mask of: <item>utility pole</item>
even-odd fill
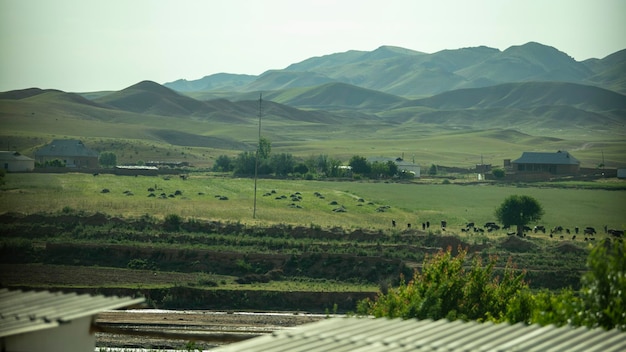
[[[258,142],[255,159],[255,165],[254,188],[254,198],[253,215],[253,219],[256,219],[256,215],[257,193],[257,186],[258,170],[261,142],[261,127],[262,105],[262,93],[260,93],[259,104],[259,112],[258,119],[259,117],[258,126]]]

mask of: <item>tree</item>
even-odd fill
[[[213,171],[220,172],[228,172],[233,170],[232,160],[229,156],[225,155],[220,155],[216,160],[213,166]]]
[[[292,155],[287,153],[282,153],[278,154],[275,154],[271,156],[269,164],[271,168],[277,176],[283,177],[288,175],[288,174],[292,173],[295,165],[295,161]]]
[[[256,157],[255,153],[251,152],[241,152],[236,158],[233,163],[233,171],[235,175],[253,175],[255,170],[255,165]]]
[[[265,160],[269,159],[271,152],[271,144],[270,140],[264,137],[261,137],[259,141],[259,160]]]
[[[434,164],[432,164],[428,171],[428,174],[432,176],[433,176],[437,175],[438,171],[438,169],[436,165]]]
[[[471,260],[471,267],[466,266],[467,251],[460,249],[455,257],[449,249],[424,260],[421,272],[415,271],[413,278],[408,284],[401,282],[399,287],[390,289],[386,294],[380,294],[375,301],[366,300],[359,302],[357,310],[359,314],[370,314],[376,317],[434,319],[466,320],[523,322],[528,321],[532,313],[532,297],[528,285],[524,280],[525,272],[517,272],[509,259],[501,277],[496,276],[494,269],[498,258],[490,257],[488,263],[483,265],[481,256],[474,256]]]
[[[544,213],[543,209],[539,202],[530,196],[521,195],[511,195],[505,199],[503,203],[495,210],[495,217],[505,226],[509,226],[513,225],[517,226],[517,236],[523,236],[523,228],[529,223],[540,220]]]
[[[102,152],[99,157],[99,162],[101,166],[106,167],[113,167],[117,165],[117,155],[111,152]]]
[[[590,327],[602,327],[606,329],[618,329],[626,332],[626,241],[621,240],[611,241],[607,241],[594,247],[588,256],[587,263],[588,271],[582,277],[581,297],[586,315],[586,325]]]
[[[351,167],[353,173],[358,174],[365,175],[369,175],[371,171],[371,166],[370,164],[365,157],[356,155],[355,155],[350,159],[349,164],[350,168]]]
[[[497,179],[503,179],[505,176],[505,170],[500,168],[496,168],[492,170],[492,172],[493,176]]]

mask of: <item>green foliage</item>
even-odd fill
[[[587,314],[587,325],[591,327],[599,326],[609,330],[615,328],[625,331],[626,327],[626,241],[607,241],[593,249],[588,257],[587,263],[589,271],[583,275],[582,282],[581,298]]]
[[[270,159],[269,163],[270,167],[277,176],[283,177],[293,172],[295,164],[295,160],[291,154],[283,153],[278,154],[273,154]]]
[[[492,170],[492,172],[493,176],[497,179],[503,179],[505,176],[505,170],[500,168],[496,168]]]
[[[540,203],[535,199],[526,195],[511,195],[505,199],[501,205],[495,210],[495,216],[504,226],[517,225],[517,234],[522,236],[523,228],[524,226],[534,221],[538,221],[544,215],[544,211]]]
[[[259,141],[259,150],[258,148],[259,155],[259,159],[262,160],[266,160],[270,158],[271,152],[271,144],[270,140],[264,137],[261,137]]]
[[[351,167],[353,173],[363,175],[369,175],[371,171],[371,165],[364,156],[361,156],[356,155],[352,156],[349,162],[349,166]]]
[[[113,167],[117,165],[117,157],[115,153],[111,152],[101,152],[99,158],[99,162],[101,166],[106,167]]]
[[[228,172],[233,171],[234,168],[233,161],[229,156],[225,155],[221,155],[219,156],[218,156],[212,168],[213,171],[220,172]]]
[[[472,260],[471,268],[466,269],[465,264],[467,252],[462,250],[454,257],[449,249],[425,259],[421,273],[416,270],[412,280],[408,284],[402,281],[399,287],[391,289],[387,294],[380,294],[375,301],[366,300],[358,305],[358,311],[362,314],[371,314],[377,317],[432,319],[458,319],[486,321],[527,321],[531,313],[527,282],[523,281],[524,273],[517,273],[509,260],[501,279],[495,275],[494,268],[497,258],[491,257],[486,265],[483,265],[481,257],[475,256]]]
[[[428,175],[434,176],[438,174],[438,169],[436,165],[434,164],[432,164],[429,169],[428,171]]]
[[[179,215],[175,214],[168,214],[167,216],[166,214],[163,224],[163,226],[166,231],[179,231],[183,221],[181,217]]]

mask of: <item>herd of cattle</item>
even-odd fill
[[[589,226],[584,228],[576,227],[572,230],[561,226],[556,226],[548,231],[544,225],[537,225],[532,228],[528,226],[523,226],[523,236],[530,232],[535,233],[549,234],[549,238],[554,238],[565,239],[565,235],[571,235],[571,240],[576,240],[578,235],[584,235],[584,241],[593,241],[597,232],[595,228]],[[510,226],[501,226],[494,222],[486,222],[482,227],[478,226],[473,222],[468,222],[465,226],[461,228],[461,232],[470,234],[475,233],[482,233],[487,232],[489,233],[500,230],[509,230],[506,235],[517,235],[516,231],[510,231]],[[619,238],[624,238],[624,230],[609,229],[605,224],[604,229],[604,234]],[[446,232],[447,226],[447,221],[443,220],[441,222],[441,230]],[[430,228],[430,221],[422,223],[422,229],[425,230]],[[391,226],[395,228],[397,224],[396,220],[392,220]],[[407,228],[411,228],[411,224],[407,223]]]

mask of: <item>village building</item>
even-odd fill
[[[3,351],[20,351],[24,352],[35,351],[62,352],[94,351],[96,342],[95,333],[99,329],[95,322],[95,316],[102,311],[130,307],[143,303],[146,299],[138,298],[82,294],[42,291],[25,291],[2,288],[0,292],[0,343]]]
[[[5,171],[10,172],[28,172],[34,170],[35,160],[19,153],[15,151],[0,151],[0,163]]]
[[[555,175],[569,175],[578,174],[580,169],[580,162],[567,151],[558,151],[553,153],[545,152],[523,152],[522,156],[515,160],[511,161],[512,171],[518,173],[545,173]]]
[[[66,167],[79,168],[98,168],[99,164],[99,152],[89,149],[81,140],[53,140],[51,143],[41,148],[34,153],[35,159],[37,163],[44,165],[48,162],[59,160],[64,163]]]

